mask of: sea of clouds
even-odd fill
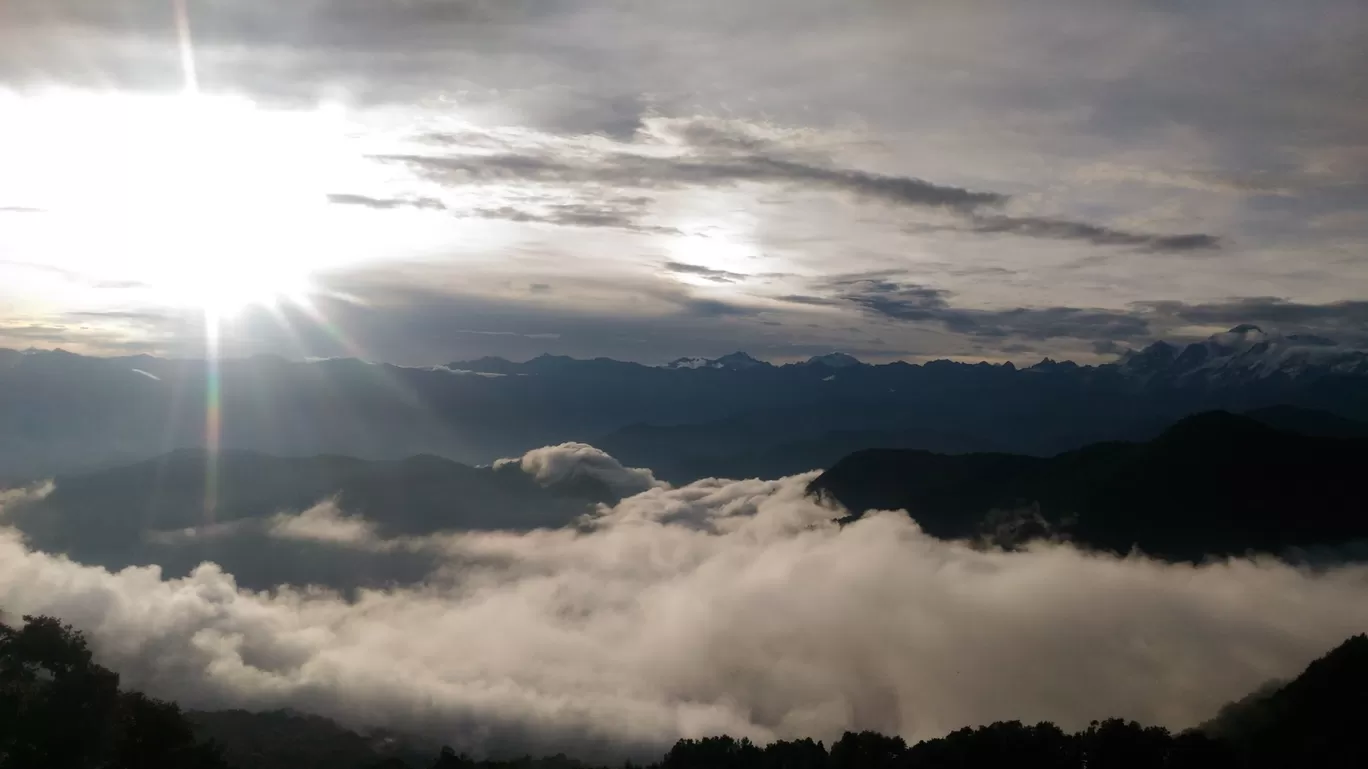
[[[760,741],[798,736],[830,739],[849,729],[875,729],[916,740],[999,719],[1050,720],[1070,729],[1112,715],[1178,728],[1194,726],[1271,679],[1289,677],[1349,636],[1368,630],[1368,566],[1301,569],[1270,558],[1224,560],[1196,566],[1086,553],[1064,543],[1009,552],[929,539],[904,513],[877,513],[842,528],[832,521],[843,514],[804,495],[811,474],[778,480],[708,480],[673,489],[633,469],[621,478],[636,493],[567,528],[514,532],[454,532],[389,540],[330,500],[302,513],[284,513],[265,524],[268,536],[372,553],[413,554],[427,575],[416,583],[345,593],[319,588],[240,589],[231,574],[208,562],[183,579],[166,579],[157,567],[111,571],[31,549],[17,529],[0,525],[0,606],[9,622],[24,614],[55,614],[87,632],[102,662],[123,674],[125,685],[201,708],[298,708],[357,726],[381,726],[427,736],[473,751],[653,756],[677,738],[727,733]],[[595,474],[618,473],[599,453],[572,446],[537,450],[522,461],[524,471],[553,480],[573,473],[577,454]],[[0,495],[0,516],[51,489]]]

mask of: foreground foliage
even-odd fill
[[[83,635],[56,619],[25,617],[25,625],[16,629],[0,622],[0,766],[4,769],[58,769],[96,767],[116,769],[224,769],[228,766],[215,745],[200,743],[177,705],[119,689],[119,675],[95,663]]]
[[[848,732],[829,746],[809,739],[776,742],[766,746],[726,736],[680,741],[651,769],[968,769],[1010,767],[1025,769],[1281,769],[1285,767],[1360,768],[1368,765],[1368,638],[1357,636],[1310,666],[1300,677],[1285,686],[1268,688],[1226,708],[1211,724],[1179,734],[1118,719],[1096,721],[1084,730],[1071,734],[1050,723],[1004,722],[964,729],[910,746],[902,739],[873,732]],[[480,762],[443,747],[435,758],[392,737],[364,737],[318,717],[279,712],[260,714],[232,711],[186,715],[177,705],[119,689],[119,675],[95,663],[83,634],[51,617],[25,617],[21,628],[0,624],[0,769],[284,769],[583,769],[584,765],[563,756]]]

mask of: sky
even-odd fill
[[[350,355],[414,366],[492,355],[521,359],[548,353],[654,362],[740,350],[786,361],[840,349],[870,361],[940,358],[1034,361],[1046,355],[1093,362],[1160,338],[1197,338],[1244,322],[1368,343],[1368,8],[1361,1],[983,0],[690,0],[306,0],[8,0],[0,6],[0,346],[109,354],[203,355],[209,343],[230,354]]]

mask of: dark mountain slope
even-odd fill
[[[1226,707],[1216,719],[1203,728],[1239,747],[1247,766],[1259,768],[1302,766],[1332,769],[1368,766],[1368,636],[1361,635],[1349,640],[1325,656],[1315,661],[1296,679],[1281,688],[1259,693]]]
[[[546,489],[518,469],[476,468],[429,455],[394,461],[370,461],[338,456],[284,458],[246,451],[224,451],[212,460],[206,451],[182,449],[155,460],[91,473],[56,477],[54,492],[43,502],[44,515],[87,526],[138,524],[140,528],[170,530],[241,519],[262,517],[289,510],[301,511],[334,494],[342,508],[375,521],[386,534],[420,534],[453,529],[527,528],[562,522],[568,509],[580,510],[586,500],[566,498]],[[607,489],[599,489],[598,499],[607,499]]]
[[[1247,411],[1245,415],[1271,427],[1299,434],[1326,437],[1353,438],[1368,438],[1368,423],[1352,420],[1330,412],[1285,405],[1278,405]]]
[[[1150,554],[1181,559],[1249,551],[1283,552],[1289,548],[1342,543],[1368,537],[1368,502],[1359,475],[1368,457],[1368,440],[1306,436],[1277,430],[1250,418],[1217,411],[1184,419],[1150,442],[1098,444],[1047,459],[1008,455],[941,456],[925,452],[875,450],[852,454],[811,483],[809,491],[832,498],[857,514],[870,509],[906,509],[935,537],[972,537],[982,535],[1002,520],[1004,511],[1026,512],[1085,545],[1126,553],[1133,545]]]
[[[438,753],[438,747],[416,738],[379,732],[364,735],[347,729],[328,719],[289,711],[275,711],[256,713],[239,710],[222,711],[190,711],[186,715],[198,738],[221,746],[225,757],[236,767],[256,769],[369,769],[388,759],[398,759],[407,766],[427,767]]]
[[[564,526],[592,509],[595,502],[615,499],[605,485],[583,475],[551,488],[541,486],[515,464],[498,469],[471,467],[428,455],[397,461],[368,461],[345,457],[282,458],[242,451],[223,451],[212,463],[207,452],[184,449],[154,460],[96,472],[56,477],[54,491],[43,500],[9,511],[9,522],[21,530],[34,547],[112,569],[157,564],[170,576],[184,575],[204,561],[216,561],[248,587],[267,588],[279,584],[321,584],[341,588],[420,580],[432,564],[423,554],[350,547],[344,542],[281,536],[272,531],[276,515],[303,511],[334,497],[343,514],[363,516],[383,538],[457,530],[525,529]]]
[[[739,417],[696,424],[672,426],[631,425],[590,442],[629,466],[650,467],[660,479],[683,484],[705,477],[749,478],[776,478],[828,467],[850,453],[867,448],[913,448],[948,453],[984,451],[995,445],[986,439],[930,428],[878,429],[889,421],[872,409],[867,415],[849,410],[828,416],[815,409],[763,410]]]

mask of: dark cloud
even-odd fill
[[[1042,217],[976,216],[971,220],[971,231],[982,233],[1001,233],[1032,238],[1081,241],[1102,246],[1129,246],[1151,251],[1179,253],[1214,250],[1221,247],[1221,238],[1207,234],[1158,235],[1133,232],[1073,221]]]
[[[566,227],[622,229],[627,231],[654,234],[679,234],[678,229],[638,223],[638,213],[631,210],[631,206],[624,208],[616,207],[609,203],[600,205],[576,203],[545,204],[538,211],[510,206],[489,209],[483,208],[476,209],[470,214],[481,218],[500,219],[522,223],[538,223]]]
[[[1249,297],[1219,302],[1193,303],[1174,301],[1139,302],[1136,307],[1167,319],[1170,323],[1231,327],[1244,323],[1262,323],[1285,331],[1298,330],[1329,335],[1343,342],[1359,344],[1368,343],[1368,300],[1349,300],[1319,304],[1303,303],[1276,297]]]
[[[740,129],[736,123],[694,118],[667,126],[667,132],[692,147],[710,150],[718,150],[751,153],[761,153],[775,148],[775,142],[770,138],[759,136],[753,132]]]
[[[947,290],[894,280],[881,276],[866,278],[846,277],[820,285],[831,294],[820,296],[801,295],[785,297],[790,302],[813,305],[848,305],[858,307],[875,316],[893,320],[938,324],[949,331],[974,337],[1022,337],[1035,340],[1066,338],[1111,340],[1146,338],[1152,333],[1148,320],[1139,312],[1066,307],[1020,308],[993,310],[974,309],[954,306],[950,300],[954,295]]]
[[[566,227],[607,228],[659,234],[678,234],[677,229],[640,224],[635,220],[653,200],[642,196],[607,200],[597,203],[548,203],[535,210],[510,206],[494,208],[477,208],[467,214],[481,218],[500,219],[522,223],[540,223]],[[445,211],[450,209],[443,201],[432,197],[380,198],[356,194],[330,194],[327,199],[333,204],[360,206],[379,210],[410,209]]]
[[[734,283],[745,280],[748,276],[743,274],[709,268],[698,265],[669,261],[664,264],[665,270],[670,273],[695,275],[714,282],[723,283]]]
[[[759,314],[756,309],[742,305],[714,299],[690,298],[683,301],[681,308],[684,314],[697,318],[738,317],[751,317]]]
[[[404,163],[437,181],[447,183],[527,181],[560,184],[609,184],[645,188],[685,186],[723,186],[746,182],[801,184],[849,193],[857,197],[910,206],[967,209],[1006,202],[1006,195],[937,184],[913,177],[883,175],[861,170],[829,167],[760,155],[726,158],[657,157],[628,153],[609,153],[588,162],[577,163],[530,154],[504,153],[481,155],[386,155],[376,159]]]
[[[1099,355],[1119,355],[1125,352],[1127,348],[1114,340],[1106,339],[1108,340],[1098,340],[1094,342],[1092,346],[1093,352]]]
[[[333,204],[359,206],[382,210],[410,208],[428,210],[446,210],[446,205],[439,199],[426,197],[408,198],[378,198],[356,194],[343,194],[328,194],[328,201]]]
[[[967,217],[965,225],[921,225],[921,231],[948,230],[1083,242],[1101,246],[1125,246],[1153,252],[1186,253],[1219,249],[1222,241],[1216,236],[1202,233],[1169,235],[1142,233],[1058,218],[993,215],[982,211],[1009,202],[1006,194],[938,184],[910,176],[892,176],[759,154],[727,155],[730,151],[775,148],[775,142],[705,122],[690,122],[677,129],[687,143],[712,153],[699,156],[660,157],[621,152],[610,153],[578,162],[519,152],[433,156],[391,155],[379,159],[407,164],[436,181],[446,184],[513,182],[571,185],[612,185],[626,187],[722,186],[748,182],[797,185],[843,192],[859,199],[874,200],[894,205],[951,210]],[[579,214],[586,226],[623,226],[623,222],[610,213]],[[514,209],[495,209],[499,217],[523,221],[545,221],[548,217]]]
[[[776,298],[781,301],[793,304],[828,307],[833,306],[841,306],[846,303],[844,300],[836,298],[820,296],[789,294],[777,297]]]

